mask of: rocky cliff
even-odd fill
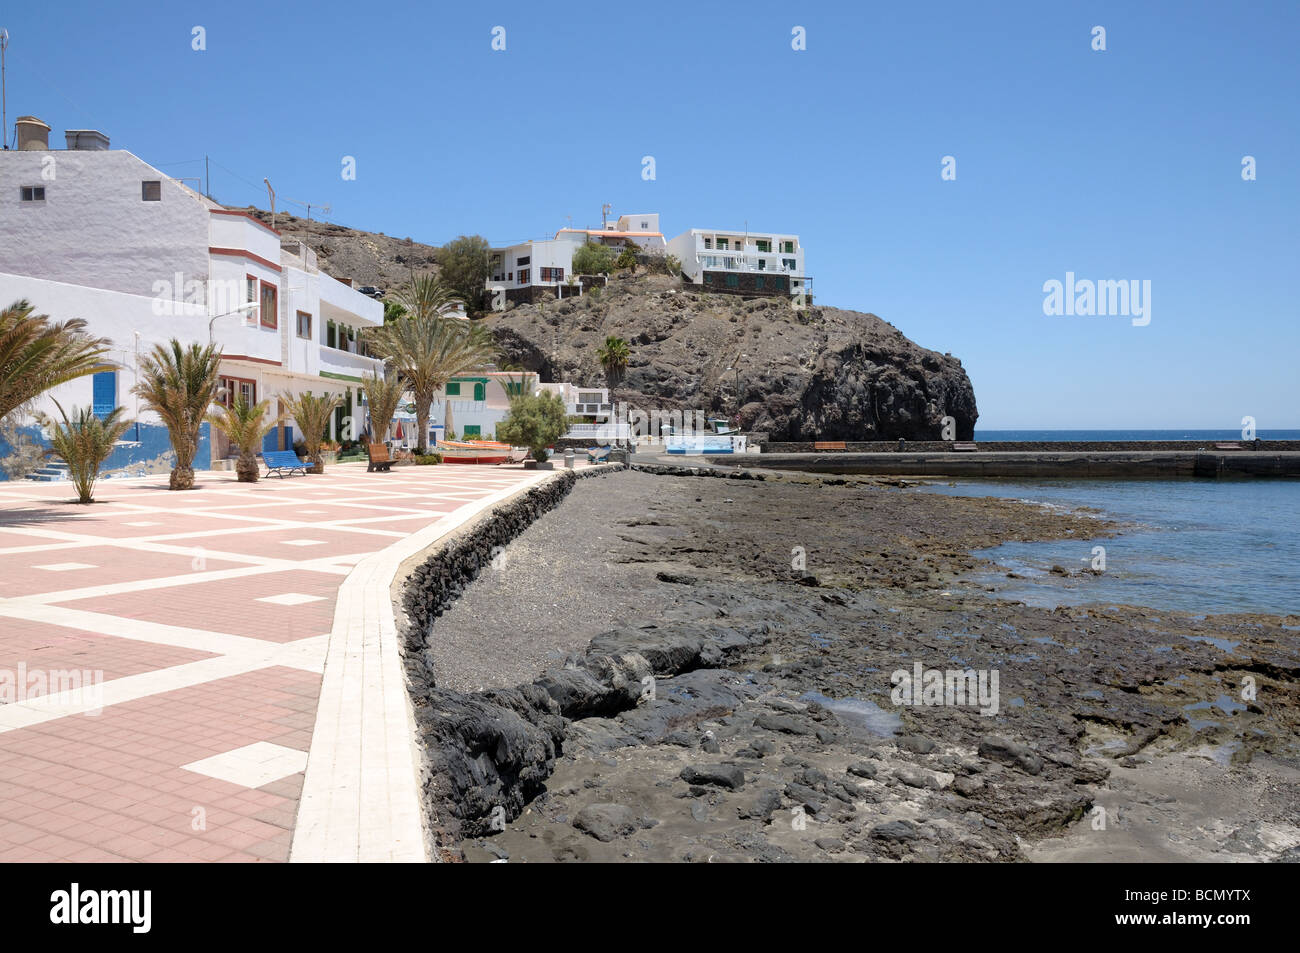
[[[978,413],[971,383],[957,358],[919,347],[876,315],[819,306],[796,312],[785,299],[747,299],[684,289],[671,277],[643,276],[613,278],[599,294],[537,304],[522,304],[485,319],[502,347],[506,361],[540,372],[545,380],[600,386],[607,382],[596,352],[607,336],[623,337],[630,345],[630,364],[614,388],[614,398],[647,412],[703,411],[712,416],[738,417],[744,429],[768,433],[771,440],[843,439],[848,440],[940,440],[943,416],[955,418],[957,439],[971,440]],[[434,270],[434,246],[280,213],[275,220],[285,239],[299,239],[315,249],[326,272],[391,291],[406,281],[411,270]],[[251,207],[244,210],[269,223],[269,212]]]
[[[606,381],[597,353],[606,336],[624,337],[631,349],[628,367],[614,388],[614,398],[647,411],[702,410],[712,416],[738,417],[741,428],[768,433],[771,440],[847,439],[851,440],[940,439],[944,416],[956,419],[956,439],[971,440],[978,413],[972,386],[958,359],[919,347],[876,315],[819,306],[797,311],[783,299],[750,299],[688,290],[664,275],[613,279],[599,294],[518,306],[486,319],[508,360],[541,373],[544,380],[565,380],[592,386]]]

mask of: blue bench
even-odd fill
[[[300,469],[305,477],[311,464],[302,462],[294,451],[270,451],[262,453],[262,459],[268,469],[267,477],[273,474],[278,474],[282,480],[287,472],[291,473]]]

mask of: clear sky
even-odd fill
[[[668,237],[695,226],[799,233],[819,303],[877,313],[922,345],[960,356],[974,383],[983,428],[1235,428],[1249,414],[1261,429],[1300,428],[1300,4],[1295,2],[693,3],[246,3],[143,3],[70,2],[7,4],[0,20],[10,32],[7,117],[33,113],[51,124],[56,143],[66,128],[95,128],[172,176],[201,176],[210,155],[213,197],[229,205],[265,204],[264,175],[282,198],[331,205],[330,221],[436,244],[466,232],[498,242],[545,236],[566,225],[599,223],[602,202],[621,212],[658,211]],[[1076,279],[1151,281],[1150,324],[1139,328],[1124,316],[1044,315],[1044,284]],[[1257,180],[1242,181],[1242,156],[1255,156]],[[956,179],[941,179],[942,157],[955,157]],[[806,28],[806,50],[792,50],[793,27]],[[344,156],[356,158],[356,180],[342,178]],[[655,179],[642,179],[642,157],[655,157]],[[505,27],[505,51],[491,49],[495,26]],[[1092,50],[1096,25],[1105,27],[1106,51]],[[203,26],[206,50],[194,51],[193,27]]]

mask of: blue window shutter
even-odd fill
[[[104,418],[111,414],[116,406],[117,390],[115,371],[96,372],[93,376],[93,412],[97,417]]]

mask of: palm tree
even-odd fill
[[[73,417],[70,421],[57,399],[54,403],[63,419],[61,423],[41,413],[37,418],[42,427],[49,429],[51,449],[45,452],[45,456],[60,456],[67,465],[81,504],[93,502],[93,489],[103,463],[112,454],[115,444],[131,425],[132,421],[119,419],[123,408],[116,407],[101,419],[90,407],[73,408]]]
[[[630,350],[626,341],[619,337],[609,336],[597,351],[598,358],[605,371],[611,385],[620,380],[627,366],[630,355]]]
[[[259,467],[256,455],[266,435],[280,423],[281,416],[267,417],[270,401],[264,400],[252,405],[241,397],[236,399],[230,408],[223,408],[221,412],[209,414],[207,418],[210,423],[228,437],[239,453],[235,468],[238,482],[257,482],[259,478]]]
[[[370,428],[370,438],[372,442],[382,442],[386,437],[388,430],[406,387],[405,383],[397,372],[381,377],[377,374],[366,375],[363,379],[364,390],[367,397]]]
[[[301,431],[308,458],[312,465],[309,472],[324,473],[324,463],[321,454],[321,448],[332,414],[344,402],[338,394],[326,394],[317,398],[308,392],[294,396],[283,394],[279,397],[285,407],[287,414],[295,419]]]
[[[381,327],[366,329],[367,343],[372,351],[389,362],[405,381],[415,400],[418,433],[417,448],[421,454],[426,452],[429,417],[433,400],[452,377],[483,364],[496,352],[489,334],[479,325],[446,315],[460,304],[434,276],[412,274],[411,283],[395,296],[407,311],[405,316]]]
[[[55,386],[92,373],[102,367],[110,343],[107,339],[85,335],[86,322],[78,318],[54,324],[47,315],[33,315],[33,307],[27,300],[20,300],[0,311],[0,419]]]
[[[213,343],[203,346],[196,343],[185,345],[173,337],[167,344],[157,344],[141,362],[138,384],[132,390],[167,426],[176,461],[169,478],[169,490],[191,489],[194,485],[193,459],[197,452],[202,425],[220,390],[220,373],[221,349]]]

